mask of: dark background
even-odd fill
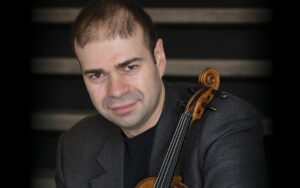
[[[278,103],[273,103],[280,97],[277,93],[278,78],[276,75],[278,71],[278,56],[276,46],[280,39],[274,41],[274,29],[277,23],[271,22],[272,23],[254,24],[156,24],[159,36],[164,39],[164,47],[166,51],[167,58],[204,59],[248,59],[252,60],[261,59],[272,60],[273,64],[272,75],[253,77],[243,77],[229,76],[221,79],[221,88],[242,98],[254,105],[264,118],[272,119],[272,133],[264,136],[264,143],[269,177],[272,187],[276,187],[280,181],[275,174],[276,166],[273,164],[276,158],[275,153],[276,133],[279,122],[278,116]],[[63,75],[30,73],[30,66],[27,71],[30,85],[29,88],[29,104],[30,118],[35,112],[55,111],[59,112],[74,111],[93,111],[94,109],[84,85],[81,75]],[[32,23],[29,15],[29,44],[27,49],[29,56],[29,60],[35,57],[74,57],[69,41],[69,37],[71,24],[45,23]],[[31,121],[29,117],[28,135],[30,135],[30,152],[29,156],[30,160],[30,168],[32,171],[48,169],[55,170],[56,145],[61,131],[49,131],[34,129],[30,126]],[[278,5],[273,2],[266,0],[187,0],[183,1],[175,0],[166,0],[162,1],[156,0],[139,0],[138,2],[144,7],[176,7],[180,8],[184,7],[215,8],[269,8],[273,10],[273,14],[278,9]],[[32,1],[29,8],[56,7],[83,7],[87,0],[49,0],[37,1]],[[165,80],[172,82],[178,81],[183,82],[197,82],[196,76],[174,76],[165,76]],[[36,173],[31,172],[30,178],[35,177]]]

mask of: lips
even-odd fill
[[[123,115],[129,112],[133,109],[135,104],[137,103],[135,102],[132,103],[123,105],[122,105],[114,107],[109,108],[116,114],[119,115]]]

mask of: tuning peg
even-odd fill
[[[217,111],[217,108],[213,106],[210,106],[207,108],[213,111]]]
[[[202,106],[209,109],[213,111],[217,111],[217,108],[211,105],[210,105],[203,103]]]
[[[228,94],[227,93],[222,91],[220,96],[223,98],[227,98],[228,96]]]

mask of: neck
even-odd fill
[[[138,125],[133,128],[130,129],[126,128],[122,128],[122,130],[124,133],[128,138],[132,138],[142,133],[155,126],[159,120],[163,109],[165,98],[165,88],[163,82],[162,84],[162,88],[158,101],[157,105],[154,111],[151,115],[142,125]]]

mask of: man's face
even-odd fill
[[[145,45],[142,29],[138,28],[134,36],[122,40],[118,37],[114,39],[98,40],[91,42],[82,48],[75,44],[75,50],[82,67],[84,81],[92,101],[99,113],[122,128],[125,134],[133,130],[134,134],[139,134],[151,127],[158,121],[162,108],[164,100],[164,87],[161,78],[163,75],[166,63],[161,39],[157,42],[154,54],[157,64],[154,63],[153,56]]]

